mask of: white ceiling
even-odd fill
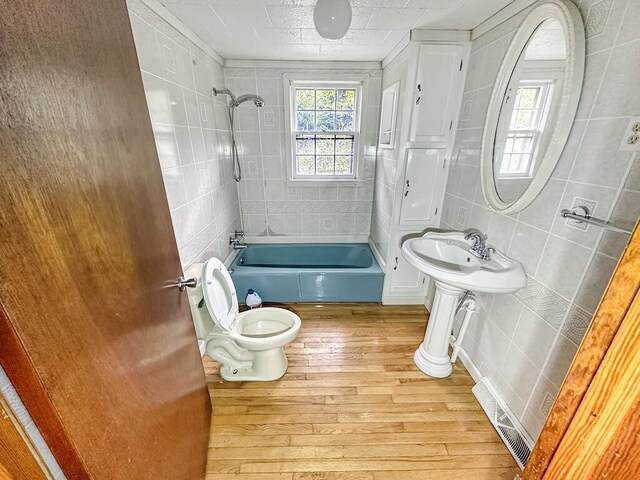
[[[345,60],[378,61],[383,59],[412,28],[471,30],[514,0],[351,0],[353,15],[351,28],[342,40],[326,40],[320,37],[315,30],[312,17],[315,0],[160,0],[162,4],[225,59],[324,60]]]

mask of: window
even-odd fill
[[[360,120],[361,83],[351,82],[321,82],[295,81],[290,83],[290,116],[291,180],[355,180],[358,175],[358,143]]]
[[[500,177],[510,177],[519,178],[532,176],[534,168],[536,155],[541,135],[543,131],[553,91],[553,83],[549,81],[522,81],[518,86],[506,139],[500,170]]]

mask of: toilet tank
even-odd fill
[[[196,263],[187,268],[184,273],[185,278],[197,278],[197,286],[194,288],[186,288],[188,296],[190,309],[196,332],[196,335],[199,340],[204,340],[208,334],[213,332],[216,328],[214,323],[203,300],[202,283],[202,279],[203,263]],[[199,303],[203,306],[198,307]]]

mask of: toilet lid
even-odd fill
[[[239,312],[237,296],[230,274],[222,262],[216,258],[211,258],[204,264],[202,278],[202,287],[204,299],[208,310],[215,323],[223,330],[230,331]]]

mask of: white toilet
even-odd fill
[[[222,364],[220,374],[225,380],[236,381],[271,381],[282,377],[287,370],[288,362],[283,347],[297,337],[301,324],[300,318],[294,313],[284,309],[265,307],[239,313],[237,294],[229,272],[219,259],[213,257],[204,264],[195,264],[186,273],[198,280],[196,288],[188,288],[189,300],[198,339],[206,342],[206,351],[209,356]]]

